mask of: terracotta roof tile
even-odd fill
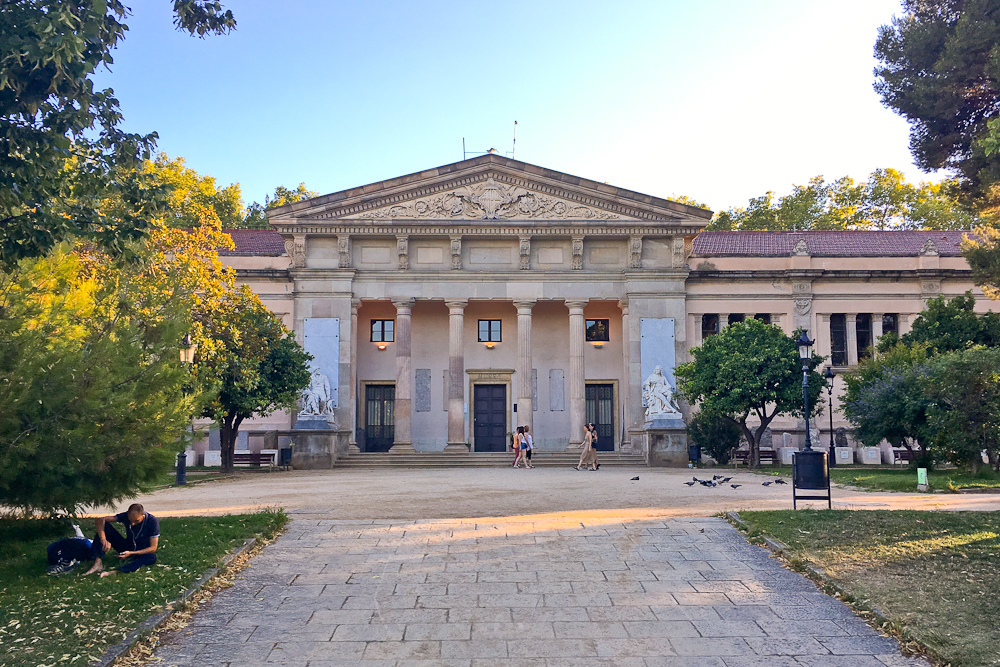
[[[693,253],[699,256],[789,256],[800,239],[805,239],[813,256],[851,257],[906,256],[917,256],[927,240],[933,241],[941,256],[957,256],[961,255],[959,245],[966,231],[817,231],[793,232],[743,231],[713,231],[701,233],[694,241]]]
[[[220,256],[246,255],[255,256],[281,256],[285,254],[284,241],[280,235],[275,230],[241,229],[222,230],[234,240],[235,250],[220,250]]]

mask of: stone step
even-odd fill
[[[336,467],[411,467],[415,468],[436,467],[491,467],[510,466],[513,459],[513,453],[470,453],[417,452],[404,454],[384,453],[367,453],[353,454],[337,460]],[[537,452],[533,454],[532,465],[543,467],[565,467],[575,466],[581,453],[577,452]],[[646,466],[645,457],[641,454],[625,454],[614,452],[598,453],[601,466]]]

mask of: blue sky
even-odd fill
[[[873,47],[879,26],[901,11],[898,0],[746,0],[576,2],[352,2],[223,0],[236,16],[239,28],[230,35],[199,40],[173,31],[169,0],[138,1],[111,71],[98,74],[98,85],[114,87],[130,131],[159,131],[160,149],[224,184],[239,181],[246,201],[260,200],[276,186],[306,182],[310,189],[328,193],[461,160],[463,136],[469,150],[510,152],[513,122],[518,121],[516,159],[658,196],[687,194],[719,211],[771,190],[780,195],[813,176],[865,178],[875,167],[898,167],[912,180],[938,180],[913,166],[908,150],[907,123],[882,106],[873,89]]]

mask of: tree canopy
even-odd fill
[[[750,446],[749,466],[756,467],[759,463],[759,442],[765,428],[780,414],[803,415],[802,366],[795,337],[788,336],[778,326],[765,324],[757,319],[750,319],[743,322],[731,324],[718,333],[707,338],[701,346],[689,350],[695,360],[678,366],[675,370],[680,395],[693,404],[699,401],[701,409],[711,415],[728,419],[740,427]],[[820,390],[826,386],[826,380],[814,370],[825,359],[814,353],[808,361],[809,374],[810,414],[821,412]],[[755,434],[748,424],[750,417],[760,422]]]
[[[916,164],[926,171],[947,168],[956,174],[966,192],[981,195],[1000,177],[1000,154],[987,152],[991,130],[987,123],[1000,113],[1000,8],[994,0],[903,0],[903,14],[880,28],[874,51],[880,64],[875,70],[875,90],[880,94],[883,104],[905,118],[910,123],[910,149]]]
[[[706,230],[786,231],[862,229],[969,229],[975,220],[974,215],[960,203],[954,183],[922,183],[916,186],[905,181],[904,174],[894,169],[877,169],[861,184],[846,176],[829,183],[822,176],[816,176],[806,185],[794,185],[791,193],[776,200],[772,191],[751,199],[746,207],[736,207],[717,213]]]
[[[901,338],[902,342],[907,345],[922,344],[937,353],[968,349],[976,345],[989,347],[1000,346],[1000,314],[990,312],[980,315],[975,312],[976,299],[971,291],[948,300],[943,295],[928,300],[924,309],[916,319],[910,331]]]
[[[243,228],[250,228],[265,229],[270,228],[266,213],[268,209],[286,205],[299,201],[319,196],[319,193],[308,189],[304,182],[300,182],[296,189],[292,190],[283,186],[279,186],[275,189],[273,197],[266,195],[264,205],[254,202],[248,207],[243,223]]]
[[[145,181],[138,169],[141,160],[151,158],[157,134],[128,133],[121,129],[122,116],[113,89],[94,90],[93,76],[97,68],[113,64],[112,51],[125,35],[128,10],[119,0],[14,0],[0,3],[0,269],[11,270],[20,259],[42,257],[63,241],[78,236],[115,251],[146,234],[162,193]],[[234,17],[215,0],[174,0],[175,26],[193,35],[222,34],[236,27]],[[106,214],[100,204],[111,194],[130,202],[129,214],[114,218]]]

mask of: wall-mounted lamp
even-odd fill
[[[380,350],[385,350],[387,346],[386,345],[385,343],[379,343],[376,347]]]
[[[599,349],[603,348],[603,343],[595,343],[593,347],[597,349]]]
[[[495,342],[486,342],[485,344],[486,348],[490,350],[494,349],[495,345]]]

